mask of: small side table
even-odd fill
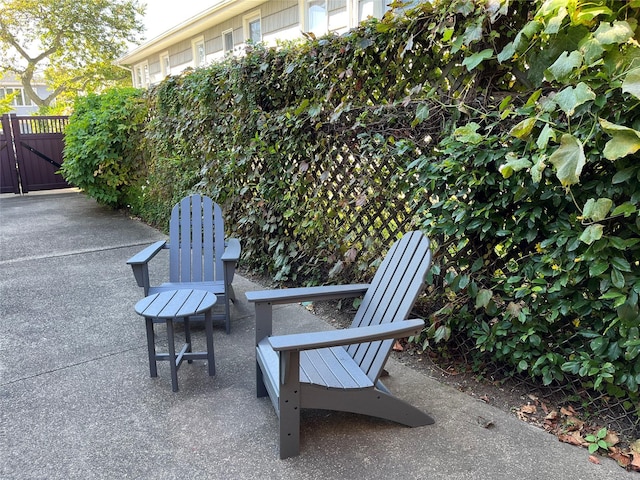
[[[158,377],[156,360],[168,360],[170,364],[173,392],[178,391],[177,371],[184,359],[191,363],[195,359],[208,359],[209,376],[215,375],[215,364],[213,342],[213,321],[211,311],[216,302],[215,294],[202,290],[186,289],[179,289],[153,294],[139,301],[135,306],[136,313],[145,317],[146,325],[150,371],[150,377]],[[207,352],[192,352],[189,316],[204,313],[205,324]],[[156,353],[153,322],[165,320],[167,331],[169,353]],[[185,343],[177,355],[175,347],[174,321],[178,318],[184,318]]]

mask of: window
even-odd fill
[[[366,19],[371,16],[371,17],[375,16],[375,0],[360,0],[359,4],[358,21],[362,21]]]
[[[11,106],[28,106],[33,105],[32,100],[26,96],[23,88],[13,88],[8,87],[4,88],[0,88],[0,99],[4,99],[5,97],[16,94],[11,101]]]
[[[206,58],[205,45],[204,39],[202,37],[192,42],[193,58],[194,66],[197,67],[203,66],[206,62]]]
[[[161,72],[163,77],[169,76],[171,72],[170,69],[170,58],[168,53],[165,53],[160,56],[160,62]]]
[[[328,29],[328,19],[327,4],[326,0],[306,0],[306,6],[305,10],[306,20],[306,30],[317,35],[321,35],[327,33]]]
[[[232,52],[234,47],[233,32],[233,30],[228,30],[223,32],[222,37],[223,35],[223,51],[226,55]]]
[[[356,27],[361,22],[370,17],[381,18],[390,7],[388,7],[389,1],[387,0],[349,0],[348,7],[350,11],[350,18],[349,23],[351,27]],[[405,0],[405,3],[411,3],[412,0]]]
[[[246,40],[250,41],[254,43],[258,43],[262,41],[262,36],[260,11],[254,12],[244,17],[244,24],[245,34]]]
[[[148,88],[150,85],[149,67],[147,62],[136,65],[134,69],[134,85],[138,88]]]

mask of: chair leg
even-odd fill
[[[263,373],[259,364],[256,361],[256,395],[258,398],[265,397],[269,394],[264,383]]]
[[[297,392],[283,392],[281,389],[280,396],[279,439],[280,458],[283,459],[299,455],[300,449],[300,418],[299,395]]]
[[[150,377],[158,377],[157,366],[155,344],[155,339],[153,322],[152,318],[145,317],[146,329],[148,348],[148,353],[150,373]]]
[[[225,320],[226,334],[230,334],[230,314],[229,297],[226,293],[224,298],[225,308]]]
[[[280,409],[279,422],[279,436],[280,458],[283,459],[298,455],[300,450],[300,393],[299,370],[299,352],[296,351],[292,352],[280,352],[280,372],[284,372],[284,381],[280,381],[279,411]]]

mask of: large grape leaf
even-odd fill
[[[615,124],[604,119],[599,120],[601,126],[605,132],[611,135],[612,139],[607,142],[603,151],[603,155],[609,160],[615,160],[640,150],[640,132],[631,128]]]
[[[570,86],[559,92],[554,98],[554,100],[559,107],[569,116],[573,115],[577,107],[589,101],[595,100],[596,96],[592,89],[583,82],[580,82],[575,88]]]
[[[561,145],[549,158],[550,163],[555,167],[557,176],[563,186],[566,187],[579,183],[579,178],[586,161],[584,153],[583,146],[579,140],[570,134],[564,134],[561,138]]]

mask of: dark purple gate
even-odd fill
[[[66,188],[70,186],[58,172],[63,160],[64,136],[64,129],[68,122],[68,116],[25,116],[3,115],[1,120],[2,128],[0,135],[0,193],[26,193],[30,191]]]

